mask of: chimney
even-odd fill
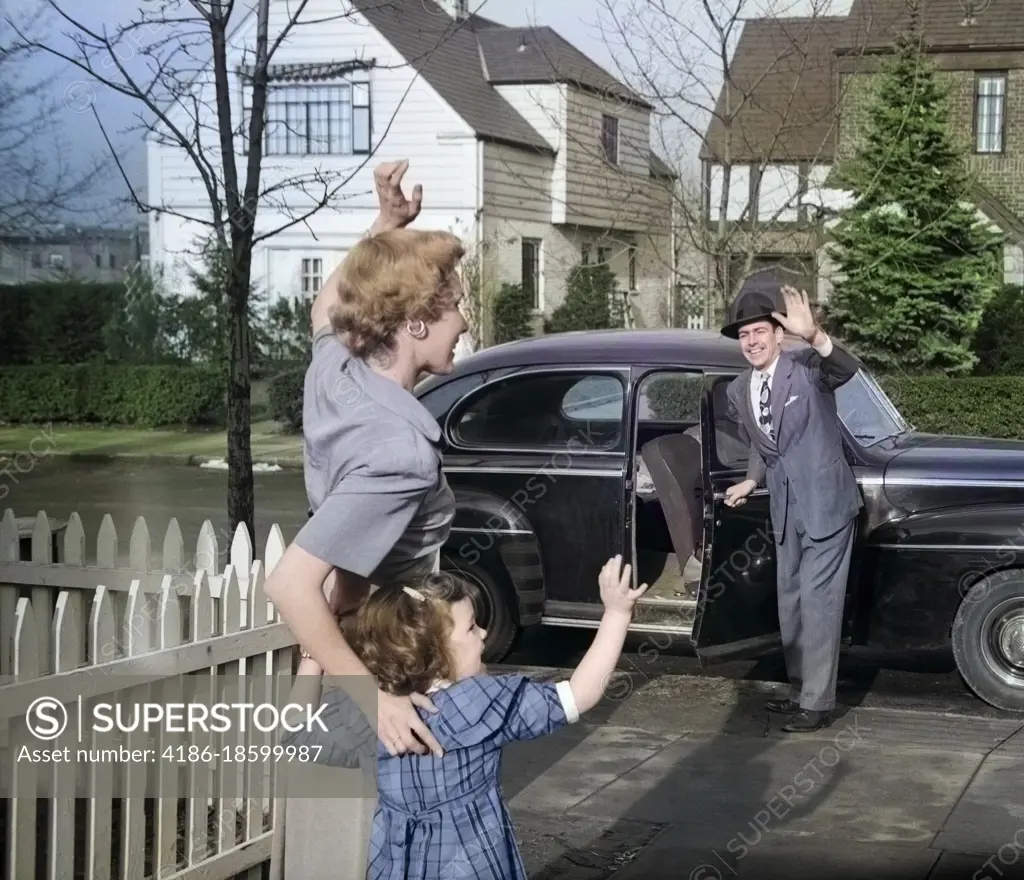
[[[468,4],[468,0],[438,0],[439,4],[446,14],[457,21],[461,21],[465,20],[469,17]]]

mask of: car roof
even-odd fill
[[[460,359],[452,376],[480,371],[530,365],[591,363],[676,365],[683,364],[705,367],[745,368],[747,364],[740,351],[738,343],[714,331],[681,329],[614,329],[565,332],[527,338],[489,347]]]

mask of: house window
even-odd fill
[[[1006,74],[985,74],[977,76],[975,99],[975,152],[980,153],[1003,153],[1005,114],[1006,82]]]
[[[49,264],[51,268],[64,268],[65,262],[63,254],[57,253],[51,253],[49,257]]]
[[[116,254],[109,254],[109,269],[116,269]]]
[[[598,257],[598,265],[603,266],[610,266],[611,258],[611,248],[607,247],[598,247],[597,251]]]
[[[603,151],[606,159],[611,163],[617,165],[618,163],[619,142],[618,119],[608,115],[602,115],[602,121],[601,138]]]
[[[313,294],[318,293],[323,283],[322,262],[322,258],[303,258],[301,272],[301,286],[303,294]]]
[[[332,83],[271,85],[267,93],[265,143],[265,155],[364,155],[370,153],[370,87],[368,81],[350,82],[336,81]],[[246,101],[251,100],[250,89],[246,88]]]
[[[629,290],[633,291],[637,290],[637,249],[635,245],[629,245],[628,255]]]
[[[95,266],[98,270],[102,268],[102,258],[100,254],[96,254],[94,258]]]
[[[522,283],[524,291],[529,294],[534,309],[541,309],[540,294],[540,275],[539,262],[541,241],[534,239],[523,238],[522,243]]]
[[[39,252],[34,252],[31,257],[31,264],[33,268],[42,268],[42,256]]]

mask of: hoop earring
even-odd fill
[[[423,339],[427,334],[427,327],[425,323],[421,318],[416,321],[411,321],[407,323],[406,328],[407,332],[416,339]]]

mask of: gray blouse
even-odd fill
[[[443,473],[437,422],[415,396],[393,381],[374,373],[365,362],[354,356],[328,326],[314,337],[312,360],[305,377],[303,413],[305,480],[312,515],[295,538],[295,543],[318,558],[381,585],[428,573],[436,568],[439,550],[448,537],[456,503]]]

